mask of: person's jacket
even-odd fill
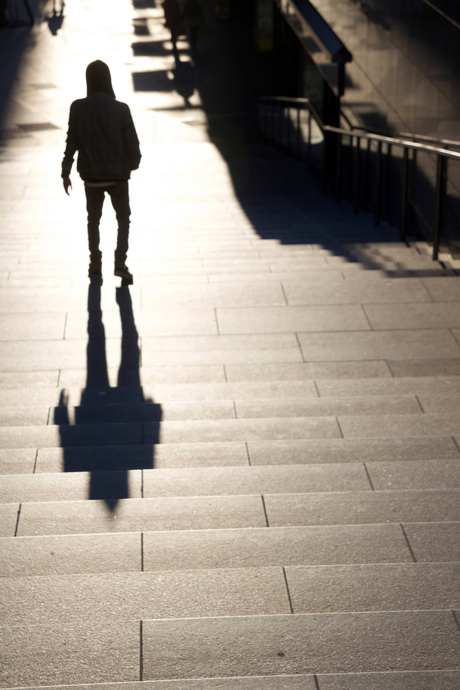
[[[138,138],[128,105],[118,101],[104,93],[95,93],[87,97],[75,101],[71,104],[65,153],[62,163],[62,177],[69,177],[75,153],[78,150],[77,169],[82,179],[88,182],[129,180],[131,171],[138,168],[141,157]]]

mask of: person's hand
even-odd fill
[[[66,194],[69,195],[69,188],[72,188],[70,177],[66,176],[68,177],[63,177],[63,184]]]

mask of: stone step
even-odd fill
[[[37,626],[43,619],[43,607],[46,607],[47,622],[66,623],[70,624],[113,620],[118,623],[135,619],[198,618],[237,616],[293,614],[322,614],[348,612],[455,610],[460,608],[460,592],[458,586],[460,563],[423,563],[315,566],[257,567],[201,569],[168,571],[156,569],[149,572],[128,572],[10,577],[0,579],[1,600],[9,602],[8,610],[2,617],[2,627],[14,624]]]
[[[331,565],[411,562],[415,557],[419,562],[434,561],[454,561],[459,554],[459,522],[443,523],[418,523],[390,524],[330,526],[211,529],[157,532],[112,533],[19,537],[3,537],[0,542],[2,553],[0,577],[8,577],[84,573],[165,570],[187,570],[225,568]]]
[[[7,426],[0,427],[0,444],[3,449],[49,448],[56,447],[138,445],[221,442],[290,441],[302,439],[320,439],[343,438],[347,439],[442,436],[460,436],[460,414],[455,413],[433,414],[424,414],[420,411],[413,414],[372,414],[328,416],[249,418],[237,419],[208,419],[175,421],[86,424]]]
[[[370,690],[434,690],[457,690],[460,683],[460,670],[436,671],[422,671],[358,673],[332,674],[308,674],[236,677],[156,681],[141,681],[137,682],[52,686],[52,690],[248,690]],[[42,690],[51,686],[28,686],[29,690]]]
[[[6,645],[2,667],[2,681],[7,687],[122,682],[200,678],[229,678],[245,676],[282,675],[381,673],[389,668],[397,672],[422,672],[457,669],[460,650],[460,637],[456,619],[450,610],[316,614],[281,614],[277,615],[143,620],[47,623],[41,622],[33,628],[33,637],[27,626],[18,622],[2,629]]]
[[[362,396],[315,398],[286,398],[282,399],[260,398],[256,400],[215,400],[211,402],[200,401],[155,403],[150,398],[138,403],[103,403],[93,404],[87,400],[83,390],[81,404],[75,405],[67,404],[65,393],[61,397],[61,405],[57,407],[36,406],[0,407],[0,426],[67,425],[106,424],[193,420],[206,420],[262,418],[304,418],[349,415],[403,414],[412,415],[423,415],[423,410],[415,395]],[[455,399],[460,401],[460,392]]]
[[[146,399],[164,402],[209,402],[217,400],[244,400],[306,398],[352,396],[417,395],[424,409],[431,404],[444,405],[451,401],[456,402],[460,392],[460,377],[441,376],[405,377],[353,378],[302,380],[232,381],[216,383],[177,383],[163,384],[154,382],[143,386],[125,386],[109,387],[105,386],[67,387],[64,392],[69,405],[80,405],[84,391],[85,403],[95,405],[139,403]],[[59,406],[63,392],[62,388],[55,386],[49,387],[45,386],[39,387],[22,386],[0,389],[0,407],[22,407],[27,400],[27,406]]]
[[[103,481],[108,496],[112,489],[115,497],[119,485],[127,485],[128,495],[133,498],[145,498],[189,496],[236,495],[244,494],[336,491],[356,491],[371,490],[372,484],[364,465],[359,463],[345,464],[251,467],[202,468],[163,470],[157,469],[120,472],[107,471],[103,473],[85,471],[84,464],[63,473],[25,474],[3,475],[0,484],[0,501],[4,503],[67,500],[84,500],[89,494],[93,483]],[[449,465],[446,469],[446,488],[451,488],[455,482],[449,482]],[[457,466],[451,462],[450,480]],[[456,483],[460,486],[460,473]]]
[[[105,487],[103,497],[160,498],[186,496],[217,496],[222,495],[312,493],[320,492],[434,490],[460,489],[460,463],[457,459],[452,461],[355,463],[229,467],[219,467],[168,469],[131,469],[123,471],[88,469],[83,460],[79,465],[72,457],[71,470],[64,455],[64,473],[46,473],[2,475],[0,483],[0,502],[4,503],[48,501],[76,501],[91,497],[95,486]],[[151,465],[155,465],[153,454]]]
[[[2,537],[0,543],[2,558],[0,565],[0,577],[37,576],[46,575],[167,570],[171,571],[184,570],[289,566],[331,566],[399,563],[460,562],[460,522],[406,523],[401,524],[335,525],[329,526],[211,529],[156,532],[130,532],[20,537]]]
[[[119,483],[107,485],[103,475],[92,475],[88,493],[89,500],[10,503],[0,505],[2,536],[36,536],[114,532],[172,531],[185,530],[333,525],[359,525],[408,522],[456,522],[460,520],[460,490],[353,491],[294,494],[256,494],[146,498],[130,498],[126,473],[119,473]]]
[[[457,444],[452,437],[429,437],[411,438],[355,439],[306,439],[294,441],[276,441],[188,443],[178,443],[150,445],[75,447],[0,449],[0,474],[59,473],[85,467],[86,471],[121,471],[152,468],[153,459],[155,470],[180,468],[276,465],[298,465],[366,462],[387,464],[402,477],[404,473],[403,463],[419,462],[425,473],[431,465],[435,468],[437,462],[451,463],[459,460],[460,455]]]

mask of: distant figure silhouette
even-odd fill
[[[59,13],[56,8],[57,3],[56,0],[53,0],[53,14],[47,18],[48,24],[50,30],[53,35],[57,35],[62,26],[64,19],[64,10],[65,4],[62,0],[60,3],[60,8]]]
[[[190,37],[190,45],[192,53],[196,53],[198,37],[200,31],[204,25],[204,15],[200,3],[196,0],[187,0],[184,7],[184,17],[188,26]]]
[[[99,225],[106,191],[110,196],[118,224],[118,232],[114,274],[122,278],[124,284],[132,284],[133,278],[125,262],[127,254],[130,217],[128,182],[131,171],[138,168],[141,157],[138,139],[129,106],[116,100],[112,85],[109,67],[98,59],[88,65],[86,72],[87,97],[71,103],[65,154],[62,163],[62,174],[64,189],[68,195],[71,187],[70,174],[76,150],[78,153],[77,169],[85,184],[88,218],[88,238],[90,255],[89,278],[102,278],[101,266],[102,254],[99,248]]]
[[[183,19],[178,1],[179,0],[165,0],[163,4],[163,8],[165,16],[165,26],[171,30],[171,38],[173,46],[173,52],[176,59],[178,58],[177,40],[184,27],[183,23]]]

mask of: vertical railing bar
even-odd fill
[[[340,205],[341,199],[341,159],[342,139],[342,135],[337,133],[337,157],[336,170],[337,174],[336,179],[336,203]]]
[[[300,106],[301,105],[297,104],[297,157],[300,158]]]
[[[359,200],[360,192],[359,188],[360,184],[360,145],[361,139],[358,135],[356,138],[356,146],[354,168],[354,213],[357,214],[359,210]],[[352,143],[354,139],[352,136]]]
[[[308,159],[309,165],[311,162],[311,130],[312,114],[310,108],[308,111],[309,116],[308,119]]]
[[[386,169],[386,179],[385,212],[385,217],[387,221],[391,221],[391,179],[392,157],[392,145],[388,144],[387,148]]]
[[[410,168],[410,176],[409,199],[409,221],[411,225],[415,222],[415,192],[416,188],[417,166],[417,151],[415,148],[412,152],[412,158]]]
[[[382,142],[378,140],[377,156],[376,179],[376,192],[375,209],[374,224],[377,228],[380,224],[381,212],[381,184],[382,152]]]
[[[370,172],[371,150],[371,139],[367,139],[366,163],[365,186],[365,193],[364,204],[367,209],[370,193]]]
[[[328,154],[329,150],[328,139],[332,133],[326,132],[324,136],[323,155],[323,159],[322,182],[322,193],[326,195],[328,184],[329,173],[328,166],[328,158],[329,158]]]
[[[407,205],[408,198],[408,173],[409,149],[406,147],[404,147],[403,158],[402,181],[402,196],[401,219],[400,239],[403,243],[406,238]]]
[[[437,162],[436,189],[435,227],[433,250],[433,261],[438,259],[439,248],[442,231],[442,227],[444,218],[444,212],[446,189],[447,167],[447,158],[438,154]]]
[[[278,114],[279,119],[278,136],[279,137],[278,141],[279,145],[282,145],[283,125],[283,115],[284,107],[280,104]]]

